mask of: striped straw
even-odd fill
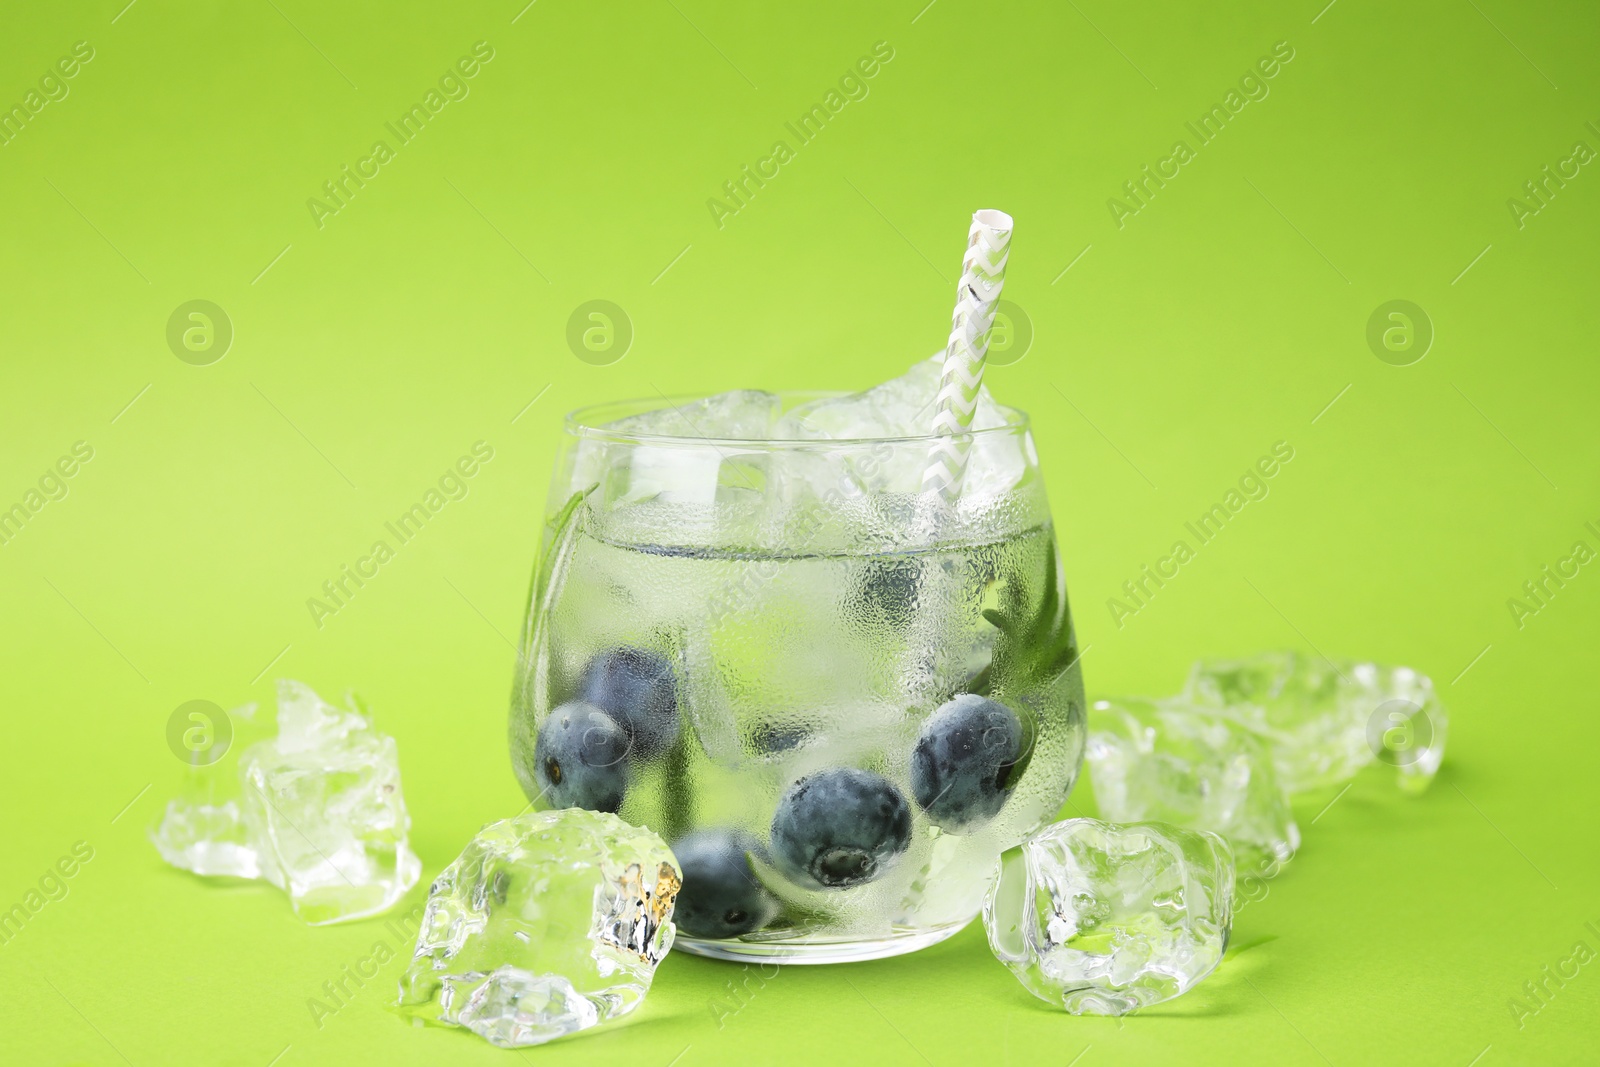
[[[947,503],[959,499],[966,466],[969,441],[965,436],[973,420],[995,310],[1003,285],[1013,225],[1012,217],[1002,211],[985,209],[974,214],[965,255],[936,404],[933,433],[945,438],[932,446],[923,478],[923,492],[937,491]]]

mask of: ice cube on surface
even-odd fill
[[[378,732],[363,712],[331,706],[304,684],[285,680],[279,683],[278,738],[252,747],[242,757],[244,817],[258,836],[263,876],[288,892],[297,915],[314,924],[342,921],[378,913],[394,905],[420,878],[420,862],[408,845],[409,821],[401,789],[395,738]]]
[[[674,857],[660,837],[611,815],[576,808],[526,813],[485,827],[432,885],[413,960],[401,980],[398,1010],[407,1017],[469,1029],[500,1047],[540,1044],[627,1014],[639,1006],[675,936],[671,916],[682,879]]]
[[[256,879],[262,877],[259,855],[236,798],[214,803],[198,798],[178,798],[169,801],[158,829],[152,833],[152,840],[164,860],[170,865],[202,875]]]
[[[170,799],[148,835],[166,863],[205,876],[253,879],[262,877],[255,840],[243,817],[238,754],[274,732],[272,711],[261,712],[253,702],[224,712],[228,724],[230,741],[220,753],[214,748],[219,736],[208,731],[204,748],[183,754],[187,765],[179,795]]]
[[[1291,795],[1345,782],[1370,763],[1381,762],[1396,767],[1401,788],[1414,793],[1427,789],[1442,762],[1449,718],[1428,677],[1408,667],[1387,667],[1368,662],[1332,661],[1291,651],[1276,651],[1241,659],[1199,661],[1193,667],[1184,693],[1194,702],[1214,707],[1264,736],[1271,746],[1281,783]]]
[[[984,920],[992,950],[1031,993],[1074,1014],[1119,1015],[1182,995],[1215,969],[1225,950],[1230,930],[1234,872],[1227,842],[1215,835],[1159,823],[1113,824],[1080,817],[1046,827],[1002,856],[1000,875],[985,899]]]
[[[166,862],[202,875],[265,879],[285,890],[300,918],[317,925],[377,914],[395,904],[420,878],[420,862],[408,845],[409,820],[401,791],[395,739],[377,731],[363,711],[332,706],[301,682],[280,681],[276,736],[249,746],[240,758],[234,783],[214,783],[207,796],[181,798],[171,803],[151,838]]]
[[[1270,875],[1291,858],[1301,840],[1286,794],[1277,780],[1270,749],[1264,740],[1244,725],[1183,700],[1120,699],[1094,702],[1089,713],[1086,759],[1100,813],[1113,822],[1159,821],[1219,834],[1230,841],[1240,871]]]
[[[356,708],[340,708],[325,701],[311,688],[300,682],[284,679],[277,685],[277,736],[273,746],[281,753],[297,753],[336,748],[372,732],[370,720],[364,712]]]

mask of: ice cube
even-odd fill
[[[296,913],[308,923],[323,924],[374,915],[394,905],[419,879],[420,863],[408,844],[409,821],[401,791],[395,739],[377,731],[362,711],[331,706],[301,682],[280,681],[277,736],[250,746],[239,759],[235,785],[225,788],[214,782],[204,795],[173,800],[151,838],[166,862],[202,875],[265,879],[286,890]]]
[[[300,682],[284,679],[277,683],[277,737],[274,744],[280,753],[302,753],[339,747],[360,736],[371,732],[371,722],[364,712],[355,708],[345,709],[327,703],[314,690]]]
[[[377,914],[395,904],[420,878],[420,862],[408,845],[409,819],[401,791],[396,741],[377,731],[364,713],[330,705],[301,683],[286,680],[279,683],[279,738],[252,747],[242,758],[244,818],[258,836],[263,876],[288,892],[297,915],[315,925]]]
[[[1214,707],[1264,736],[1271,745],[1280,780],[1291,795],[1345,782],[1370,763],[1381,762],[1397,767],[1401,789],[1415,793],[1425,790],[1440,767],[1448,728],[1448,716],[1428,677],[1406,667],[1386,667],[1368,662],[1334,661],[1281,650],[1238,660],[1202,660],[1193,667],[1185,692],[1192,701]]]
[[[972,438],[961,488],[960,505],[963,512],[970,513],[992,508],[1002,503],[1037,466],[1037,452],[1030,432],[1015,433],[981,434]]]
[[[240,805],[239,752],[271,733],[271,713],[261,714],[253,702],[221,714],[227,725],[227,744],[219,751],[214,746],[224,743],[216,732],[218,723],[210,723],[205,748],[183,754],[188,756],[181,793],[168,802],[159,821],[150,831],[152,841],[166,863],[205,876],[251,879],[261,878],[260,863],[254,840],[244,820]]]
[[[663,503],[710,505],[716,500],[721,458],[716,451],[704,445],[639,445],[629,449],[630,476],[626,495],[620,503],[632,503],[659,499]]]
[[[852,441],[927,437],[932,434],[943,363],[942,353],[914,365],[907,373],[864,391],[841,397],[828,397],[797,406],[780,418],[773,432],[778,439]],[[831,491],[851,497],[867,494],[918,494],[921,490],[923,476],[929,461],[929,444],[908,440],[890,447],[830,453],[801,453],[785,457],[786,472],[805,495],[821,498]],[[969,453],[962,499],[971,506],[983,506],[1015,486],[1028,468],[1023,453],[1032,446],[1019,436],[1005,434],[974,437]],[[986,430],[1008,425],[1014,414],[996,403],[985,387],[980,386],[971,429]]]
[[[1269,748],[1263,740],[1245,726],[1181,700],[1155,701],[1137,698],[1095,701],[1089,713],[1086,758],[1100,814],[1115,822],[1159,821],[1218,834],[1230,841],[1240,872],[1270,876],[1291,858],[1301,841],[1287,796],[1277,780]]]
[[[164,860],[171,865],[200,875],[257,879],[262,877],[259,854],[235,798],[213,803],[203,799],[186,797],[170,800],[158,828],[152,832],[152,840]]]
[[[863,391],[839,397],[827,397],[796,406],[779,419],[772,435],[778,439],[855,440],[930,435],[943,371],[943,352],[914,364],[906,373]],[[1009,418],[1007,410],[994,401],[986,386],[980,386],[971,429],[979,430],[1003,426]]]
[[[413,960],[400,982],[399,1012],[414,1019],[468,1028],[501,1048],[539,1044],[630,1013],[639,1005],[674,938],[672,911],[682,879],[674,857],[660,837],[608,814],[578,809],[526,813],[485,827],[432,885]]]
[[[924,435],[930,433],[942,371],[942,356],[917,362],[907,373],[864,391],[840,397],[827,397],[796,406],[778,421],[773,435],[781,439],[804,440],[860,440]]]
[[[1111,824],[1089,819],[1070,819],[1045,828],[1002,856],[1000,875],[985,899],[984,920],[992,950],[1031,993],[1074,1014],[1119,1015],[1181,995],[1209,974],[1221,960],[1229,935],[1234,872],[1227,842],[1215,835],[1159,823]]]
[[[621,433],[721,440],[760,440],[769,437],[781,407],[781,399],[774,394],[755,390],[735,390],[681,403],[668,402],[661,408],[626,417],[606,424],[605,430]]]
[[[574,456],[573,491],[597,484],[605,486],[598,502],[623,506],[650,502],[705,507],[719,505],[719,514],[697,514],[701,522],[715,518],[719,523],[753,510],[765,483],[765,457],[722,442],[769,438],[782,403],[775,394],[751,390],[737,390],[637,414],[605,424],[606,431],[659,437],[663,440],[631,441],[585,439]]]
[[[738,468],[738,450],[706,443],[710,441],[761,440],[769,437],[782,405],[776,394],[752,390],[737,390],[680,403],[665,401],[662,407],[605,423],[602,433],[654,436],[663,440],[635,441],[605,436],[582,436],[571,458],[571,478],[564,491],[574,493],[601,486],[596,502],[607,505],[630,505],[656,500],[671,504],[710,505],[727,497],[726,487],[747,491],[752,483],[748,473]]]

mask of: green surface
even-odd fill
[[[0,1028],[10,1063],[633,1063],[727,1063],[1584,1063],[1600,1033],[1600,964],[1548,980],[1579,942],[1600,951],[1594,663],[1600,581],[1591,563],[1520,619],[1507,602],[1582,542],[1600,550],[1600,441],[1594,431],[1597,242],[1600,18],[1593,5],[1476,0],[1203,5],[902,3],[760,6],[678,0],[599,8],[562,1],[387,5],[379,15],[290,0],[220,6],[113,0],[47,12],[14,6],[0,41],[0,102],[18,102],[81,40],[94,52],[0,151],[5,220],[0,506],[20,503],[76,441],[93,450],[0,548],[3,619],[0,906],[23,903],[60,857],[93,853],[0,949]],[[415,843],[430,876],[484,823],[521,807],[502,739],[513,653],[561,411],[601,399],[730,388],[863,387],[942,347],[969,212],[1002,206],[1019,220],[1006,291],[1032,317],[1033,350],[989,375],[997,394],[1030,409],[1063,540],[1091,693],[1174,691],[1193,657],[1284,645],[1411,664],[1433,675],[1455,717],[1444,772],[1426,797],[1404,801],[1379,774],[1301,807],[1303,853],[1237,921],[1235,952],[1193,994],[1120,1023],[1054,1014],[990,959],[979,929],[911,958],[764,975],[680,954],[666,960],[648,1003],[627,1023],[518,1057],[458,1032],[410,1029],[383,1008],[398,960],[319,1025],[307,1001],[394,933],[381,921],[312,930],[267,885],[217,888],[162,866],[142,834],[179,772],[164,731],[178,704],[263,698],[276,674],[363,693],[400,746]],[[480,440],[494,456],[350,601],[318,625],[306,603]],[[1295,457],[1138,612],[1116,620],[1106,604],[1280,440]],[[625,307],[635,338],[620,363],[580,362],[565,343],[569,315],[592,298]],[[1392,298],[1424,307],[1436,334],[1422,361],[1395,367],[1367,347],[1368,316]],[[168,350],[168,316],[196,298],[224,307],[235,333],[225,359],[196,367]],[[385,130],[481,40],[494,54],[407,145]],[[786,130],[882,40],[894,53],[808,144]],[[1208,145],[1186,129],[1278,46],[1294,53]],[[706,202],[782,138],[793,156],[734,214]],[[306,204],[383,139],[391,155],[335,215]],[[1136,213],[1107,205],[1147,165],[1178,170]],[[1569,160],[1565,184],[1537,206],[1522,185]],[[1547,991],[1519,1020],[1509,1003],[1537,980]]]

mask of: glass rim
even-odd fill
[[[627,416],[661,409],[664,404],[672,408],[717,394],[692,393],[608,401],[585,405],[569,411],[564,418],[564,430],[573,437],[646,445],[654,444],[668,446],[703,445],[747,450],[907,444],[929,445],[936,441],[957,438],[970,442],[993,435],[1024,434],[1030,430],[1031,420],[1026,411],[1005,405],[996,405],[1006,420],[1002,425],[950,435],[934,433],[853,438],[719,438],[695,434],[685,435],[640,432],[610,428],[608,423]],[[783,401],[785,410],[799,402],[856,395],[851,390],[778,390],[774,393]],[[931,424],[933,406],[929,403],[929,419]]]

